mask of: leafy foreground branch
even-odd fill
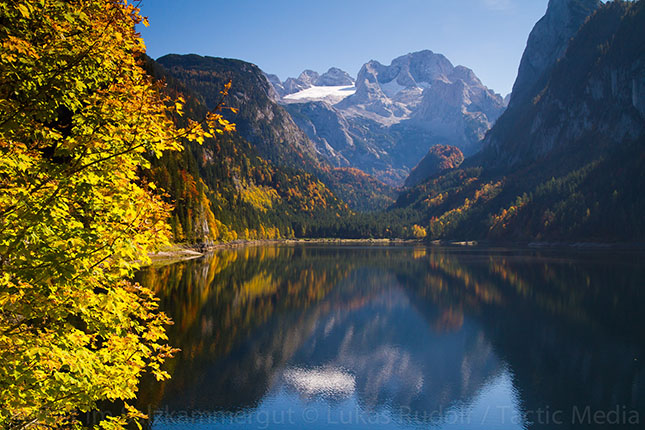
[[[158,308],[152,292],[126,280],[153,249],[168,242],[170,234],[166,219],[170,208],[155,192],[156,186],[140,178],[140,172],[149,166],[145,156],[160,155],[165,150],[181,150],[180,138],[200,142],[216,133],[234,128],[218,114],[209,114],[203,123],[188,121],[186,128],[175,128],[170,116],[181,115],[181,103],[164,99],[137,62],[146,49],[134,26],[146,23],[135,6],[121,0],[48,1],[0,2],[0,208],[0,428],[82,428],[76,416],[96,409],[99,401],[125,401],[125,415],[100,422],[101,428],[118,428],[143,416],[126,402],[134,398],[141,374],[150,371],[160,380],[167,377],[159,365],[174,352],[166,343],[165,326],[171,322]]]

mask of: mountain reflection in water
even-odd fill
[[[567,251],[460,248],[316,246],[273,246],[222,250],[202,259],[144,270],[138,281],[154,289],[161,298],[161,308],[176,321],[169,329],[170,343],[183,350],[166,365],[173,379],[163,382],[144,381],[139,392],[139,407],[151,415],[150,427],[157,429],[202,428],[428,428],[564,428],[639,428],[645,408],[642,362],[645,343],[643,317],[645,269],[641,253],[633,252]]]

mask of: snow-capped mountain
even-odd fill
[[[505,109],[504,99],[483,85],[471,69],[461,66],[455,66],[443,55],[426,50],[397,57],[388,66],[373,60],[363,65],[354,83],[346,72],[333,67],[322,76],[308,69],[296,79],[290,78],[283,83],[269,74],[268,78],[291,114],[300,117],[296,121],[319,147],[319,152],[335,154],[330,161],[358,168],[392,184],[400,185],[413,167],[426,155],[430,147],[436,144],[455,145],[467,155],[477,152],[480,148],[479,142]],[[342,133],[336,133],[337,124],[346,124]]]
[[[366,117],[385,125],[390,125],[409,118],[412,112],[421,101],[424,89],[428,88],[436,81],[449,81],[448,76],[454,68],[450,62],[442,55],[428,50],[405,55],[394,59],[388,67],[376,61],[372,60],[364,65],[358,74],[356,85],[357,89],[355,94],[342,102],[338,107],[351,115],[356,115]]]
[[[332,67],[325,73],[319,77],[315,84],[317,86],[354,86],[354,79],[346,72],[338,68]]]
[[[293,95],[292,100],[318,100],[327,98],[337,90],[331,90],[326,87],[337,87],[337,89],[345,89],[352,92],[340,93],[335,96],[336,102],[354,93],[353,89],[354,85],[354,80],[348,73],[338,68],[333,67],[321,75],[314,71],[310,70],[305,70],[296,78],[288,78],[282,83],[277,75],[269,74],[265,74],[267,79],[281,98]],[[307,92],[303,95],[298,93],[300,93],[313,88],[320,88],[322,89]]]

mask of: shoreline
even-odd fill
[[[370,244],[375,245],[400,244],[424,244],[423,240],[411,239],[359,239],[313,238],[305,238],[301,239],[272,239],[250,240],[238,240],[227,243],[216,244],[208,246],[208,250],[216,249],[235,248],[247,246],[257,246],[275,244],[286,244],[290,245],[303,244],[361,244],[366,245]]]
[[[441,240],[427,241],[416,239],[366,239],[305,238],[301,239],[276,239],[240,240],[224,243],[220,243],[196,245],[174,244],[168,248],[150,255],[153,265],[157,265],[180,261],[185,261],[198,258],[216,250],[271,245],[295,245],[306,244],[339,245],[416,245],[430,247],[434,246],[471,248],[480,247],[498,247],[532,249],[601,250],[626,251],[645,251],[645,244],[641,243],[576,242],[540,242],[536,241],[512,242],[466,241]]]
[[[152,261],[151,265],[161,265],[181,261],[186,261],[202,257],[210,252],[223,249],[230,249],[270,245],[288,245],[311,244],[378,245],[387,245],[391,244],[402,245],[409,245],[413,244],[426,245],[425,241],[412,239],[330,239],[306,238],[308,239],[271,239],[249,240],[240,240],[224,243],[204,244],[200,245],[174,244],[168,248],[148,255]]]

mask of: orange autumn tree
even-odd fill
[[[180,139],[197,141],[234,128],[217,113],[209,114],[201,124],[190,120],[185,128],[177,128],[169,117],[181,114],[181,103],[164,99],[137,62],[146,49],[134,26],[145,22],[136,6],[124,0],[26,0],[0,2],[0,237],[0,428],[82,428],[77,416],[97,408],[98,401],[124,401],[126,414],[100,422],[101,428],[119,428],[141,415],[127,403],[135,397],[139,377],[148,370],[161,379],[168,377],[159,366],[173,351],[166,343],[165,328],[169,318],[158,311],[153,293],[127,280],[152,251],[170,239],[166,220],[169,208],[155,192],[155,185],[140,178],[139,172],[149,166],[146,157],[159,156],[165,150],[181,150]]]

